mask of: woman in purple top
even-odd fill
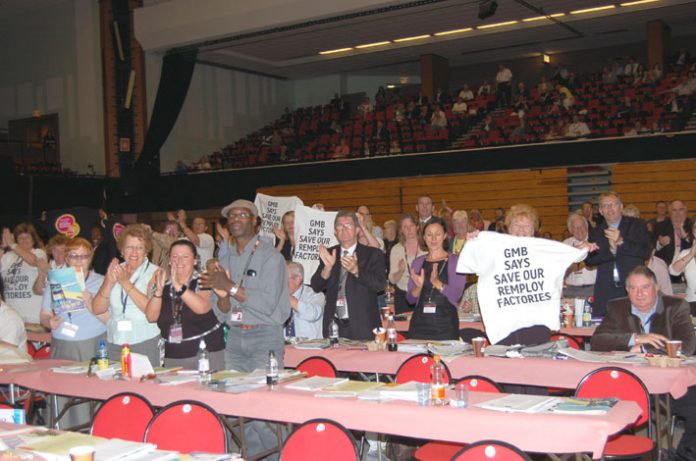
[[[410,339],[422,339],[445,340],[459,338],[459,323],[456,305],[463,293],[466,282],[465,276],[456,273],[458,255],[449,254],[446,247],[447,243],[447,231],[445,222],[439,218],[430,218],[423,230],[423,237],[428,253],[415,259],[412,265],[407,295],[409,302],[416,304],[411,321],[408,334]]]

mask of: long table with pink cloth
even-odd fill
[[[451,360],[444,359],[454,379],[470,375],[481,375],[500,383],[506,383],[574,389],[585,375],[594,370],[612,364],[584,362],[571,359],[557,360],[538,358],[514,358],[458,356]],[[288,345],[285,350],[285,366],[295,367],[306,358],[319,355],[331,361],[338,370],[348,372],[395,374],[402,363],[413,354],[398,352],[358,350],[345,347],[334,349],[315,350],[297,349]],[[675,399],[685,394],[689,386],[696,385],[696,366],[682,366],[674,368],[663,368],[641,365],[622,364],[617,366],[630,370],[642,380],[651,394],[671,394]]]
[[[464,409],[449,407],[422,407],[412,402],[394,401],[378,403],[354,399],[316,398],[313,393],[286,389],[282,384],[275,390],[261,389],[238,394],[210,391],[195,383],[171,386],[135,381],[103,381],[96,377],[53,373],[51,367],[67,363],[65,361],[45,360],[30,364],[5,367],[0,374],[0,383],[9,383],[46,393],[104,400],[115,394],[128,391],[144,395],[154,406],[163,406],[179,399],[191,399],[205,402],[221,414],[246,418],[293,423],[300,423],[313,418],[331,418],[351,429],[413,437],[462,443],[469,443],[485,439],[496,439],[511,443],[526,451],[545,453],[591,453],[594,458],[599,458],[607,438],[635,421],[639,415],[639,407],[633,402],[620,402],[605,415],[588,415],[503,413],[474,407]],[[496,398],[497,394],[475,393],[470,394],[470,405]]]

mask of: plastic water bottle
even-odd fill
[[[590,303],[586,300],[585,299],[582,321],[583,327],[592,327],[591,308]]]
[[[199,377],[199,381],[202,383],[206,383],[210,382],[211,378],[210,362],[209,355],[205,341],[202,338],[199,343],[199,350],[197,356],[197,365]]]
[[[97,366],[99,370],[103,370],[109,368],[109,363],[108,352],[106,344],[104,340],[100,340],[97,350],[96,354]]]
[[[331,322],[330,327],[330,331],[329,335],[330,343],[333,348],[338,348],[339,346],[339,328],[338,324],[334,318]]]
[[[128,344],[124,344],[121,351],[121,373],[123,377],[132,377],[131,360],[131,353]]]
[[[431,403],[435,406],[440,406],[444,405],[446,398],[446,386],[444,376],[444,367],[441,362],[441,359],[439,355],[435,355],[433,364],[431,367]]]
[[[468,405],[469,393],[467,388],[464,383],[458,383],[454,389],[454,393],[450,401],[450,406],[458,408],[466,408]]]
[[[394,319],[393,315],[388,315],[387,332],[387,345],[388,351],[398,351],[397,338],[397,333],[396,328],[394,323]]]
[[[278,362],[276,357],[274,351],[270,350],[268,356],[267,368],[266,381],[269,389],[275,389],[279,381],[279,377]]]

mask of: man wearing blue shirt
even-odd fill
[[[659,291],[655,274],[646,266],[638,266],[629,273],[625,285],[629,296],[612,300],[607,305],[607,314],[593,335],[591,341],[592,351],[631,351],[635,352],[656,351],[665,352],[667,340],[680,340],[682,344],[682,354],[692,355],[696,349],[696,338],[691,320],[689,304],[682,299],[670,296],[662,295]],[[692,386],[688,389],[686,394],[678,399],[673,400],[672,405],[675,414],[684,418],[686,422],[684,435],[675,454],[669,459],[682,460],[696,460],[696,387]]]

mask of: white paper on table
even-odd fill
[[[615,363],[638,364],[644,364],[648,362],[642,354],[635,354],[627,352],[604,352],[600,353],[573,349],[574,348],[562,348],[557,351],[562,354],[582,362],[599,363]]]
[[[334,378],[315,376],[301,379],[288,384],[284,387],[291,389],[309,391],[317,391],[323,389],[328,388],[347,382],[349,378]]]
[[[147,356],[142,354],[135,353],[131,353],[131,377],[135,378],[139,378],[146,375],[154,374],[154,370]]]
[[[533,395],[510,394],[497,398],[476,404],[475,407],[497,411],[508,412],[537,413],[541,413],[547,411],[559,403],[563,399],[556,397],[541,396]]]

